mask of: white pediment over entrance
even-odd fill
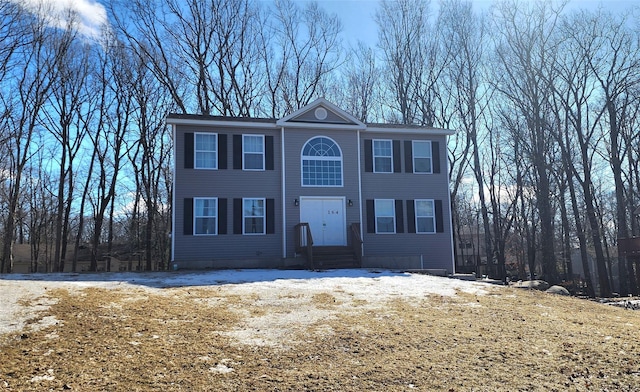
[[[296,127],[313,125],[329,125],[334,126],[338,125],[344,127],[360,129],[366,128],[365,124],[360,121],[350,114],[339,108],[325,99],[320,98],[285,117],[275,123],[280,126],[291,127]]]

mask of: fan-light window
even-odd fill
[[[316,137],[311,139],[303,146],[302,153],[302,186],[312,186],[339,187],[343,186],[342,163],[342,155],[339,147],[334,141],[326,137]]]

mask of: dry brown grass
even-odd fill
[[[77,390],[82,391],[519,391],[640,391],[640,344],[636,338],[640,325],[640,314],[579,299],[508,289],[492,290],[486,295],[459,294],[455,297],[432,296],[417,300],[394,300],[382,303],[359,300],[348,302],[333,293],[293,294],[272,294],[273,302],[259,295],[232,295],[218,287],[206,288],[176,288],[160,290],[128,289],[85,289],[78,294],[56,289],[48,295],[58,300],[43,316],[54,315],[60,322],[41,330],[18,333],[4,342],[0,354],[0,390],[19,391]],[[237,332],[251,330],[267,334],[280,340],[247,345]],[[304,313],[321,311],[324,317],[305,319]]]

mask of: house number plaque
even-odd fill
[[[327,210],[327,214],[330,215],[339,215],[339,211],[337,210]]]

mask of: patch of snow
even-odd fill
[[[49,375],[45,375],[41,376],[35,376],[33,377],[28,381],[32,382],[49,381],[53,381],[55,378],[55,376]]]
[[[91,287],[111,289],[120,288],[134,288],[162,294],[165,288],[217,286],[225,293],[243,295],[257,295],[257,300],[278,308],[277,317],[260,316],[249,318],[243,332],[236,331],[238,339],[259,344],[271,344],[274,336],[247,336],[266,323],[277,329],[291,323],[298,325],[309,325],[332,315],[332,308],[345,311],[354,306],[365,306],[369,303],[403,298],[416,299],[432,296],[454,296],[458,292],[480,295],[487,293],[491,286],[487,283],[460,280],[433,276],[381,270],[352,269],[348,270],[309,271],[305,270],[227,270],[205,271],[153,272],[137,273],[133,272],[95,273],[11,274],[0,275],[0,329],[0,335],[24,330],[46,327],[62,322],[49,315],[32,322],[52,305],[52,300],[45,296],[48,291],[54,289],[76,290]],[[335,299],[335,303],[319,304],[313,301],[313,294],[330,293]],[[291,307],[302,297],[309,302],[303,307]],[[287,334],[287,328],[282,328],[283,334]]]
[[[224,374],[233,372],[235,370],[231,367],[227,365],[233,365],[231,366],[238,364],[233,361],[230,359],[226,358],[217,363],[215,367],[210,367],[208,371],[218,373]],[[205,358],[210,359],[207,357],[203,357]]]
[[[232,368],[230,368],[223,364],[218,364],[214,367],[209,368],[209,371],[212,372],[225,374],[228,373],[232,372],[235,370]]]
[[[631,310],[640,310],[640,300],[615,300],[617,301],[604,302],[609,305],[620,307]]]
[[[30,383],[31,382],[50,381],[55,380],[54,371],[53,369],[47,369],[47,374],[43,375],[35,376],[30,379]]]

